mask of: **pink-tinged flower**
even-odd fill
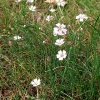
[[[31,5],[30,7],[29,5],[29,10],[34,11],[36,11],[36,6]]]
[[[48,11],[53,12],[57,11],[53,8],[52,8]]]
[[[50,57],[48,56],[46,59],[46,61],[50,61]]]
[[[83,21],[88,19],[88,16],[84,14],[78,14],[80,15],[76,16],[76,19],[80,21],[80,22],[84,22]]]
[[[41,19],[41,17],[40,16],[36,16],[37,21],[38,23]]]
[[[67,30],[65,29],[54,28],[53,34],[54,36],[59,35],[61,35],[62,36],[66,34]]]
[[[46,18],[46,19],[48,22],[53,20],[53,16],[48,15]]]
[[[41,84],[41,80],[36,78],[37,79],[33,79],[31,82],[31,86],[32,84],[35,88],[36,87]]]
[[[55,45],[62,46],[60,45],[64,44],[64,39],[57,39],[55,43]]]
[[[61,51],[63,50],[58,51],[58,54],[55,56],[60,60],[62,60],[66,58],[67,54],[65,50]]]
[[[27,0],[27,2],[32,3],[35,1],[33,0]]]
[[[56,23],[56,28],[55,26],[53,30],[53,34],[54,36],[61,35],[65,35],[67,32],[66,25],[58,23],[57,25]]]
[[[8,41],[9,46],[13,45],[12,44],[12,41]]]
[[[91,22],[92,21],[95,19],[92,17],[89,18]]]
[[[67,28],[70,29],[71,27],[71,25],[67,25]]]
[[[70,46],[72,45],[72,42],[71,41],[67,41],[67,45]]]
[[[66,4],[67,3],[63,0],[56,0],[57,5],[60,6],[64,7]]]
[[[17,1],[17,3],[21,1],[22,0],[15,0],[16,3]]]
[[[46,39],[42,42],[44,43],[48,43],[48,39]]]

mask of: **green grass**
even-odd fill
[[[36,88],[31,86],[30,83],[34,78],[41,78],[41,85],[37,88],[39,88],[39,94],[40,100],[98,100],[100,97],[100,0],[67,0],[67,5],[63,8],[60,9],[54,5],[56,12],[52,14],[48,11],[50,6],[51,5],[47,4],[42,0],[37,0],[35,4],[37,8],[37,11],[33,13],[27,8],[29,4],[25,2],[25,0],[17,4],[12,0],[0,0],[0,100],[34,100],[33,97],[36,97]],[[55,45],[55,40],[59,37],[54,37],[52,33],[54,28],[55,24],[60,22],[66,25],[71,25],[71,29],[68,29],[68,33],[65,37],[65,43],[63,46],[59,47]],[[81,23],[77,23],[75,17],[82,12],[95,19],[91,22],[89,19],[82,24]],[[56,57],[57,52],[61,49],[65,49],[68,53],[67,58],[60,62]],[[44,19],[48,14],[54,15],[54,19],[52,22],[48,22]],[[13,38],[16,34],[23,37],[23,39],[15,41],[14,42]],[[36,16],[40,15],[41,17],[40,23],[36,21]],[[48,39],[48,44],[43,44],[43,39]],[[10,41],[13,43],[10,47],[8,43]],[[77,30],[82,26],[83,31]],[[69,40],[71,43],[71,45],[68,45]],[[39,29],[41,26],[42,30]],[[26,27],[22,26],[26,25]]]

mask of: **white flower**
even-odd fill
[[[29,5],[29,10],[34,11],[36,11],[36,6],[31,5],[30,7]]]
[[[15,2],[20,2],[22,0],[15,0]]]
[[[42,27],[39,27],[39,30],[42,30]]]
[[[66,25],[58,23],[55,25],[60,28],[65,28],[66,26]]]
[[[32,3],[35,1],[33,0],[27,0],[27,2]]]
[[[23,37],[18,36],[14,36],[14,40],[19,40]]]
[[[53,16],[48,15],[46,18],[47,21],[52,21],[53,20]]]
[[[61,50],[57,52],[59,53],[55,56],[60,60],[64,60],[62,59],[66,58],[67,54],[65,50],[61,51]]]
[[[26,25],[22,26],[25,27],[26,27]]]
[[[58,23],[57,23],[55,28],[54,26],[53,33],[54,36],[61,35],[65,35],[67,32],[66,25]]]
[[[58,29],[56,28],[54,28],[53,33],[54,36],[57,36],[58,34]]]
[[[31,86],[32,85],[35,87],[41,84],[41,80],[36,78],[37,79],[33,79],[31,82]]]
[[[47,0],[44,2],[49,3],[55,3],[55,0]]]
[[[76,16],[77,17],[75,18],[81,22],[83,22],[85,18],[87,20],[88,19],[87,15],[83,14],[78,14],[80,15]]]
[[[83,29],[84,28],[80,27],[80,31],[83,31]]]
[[[67,3],[63,0],[56,0],[57,5],[60,6],[64,7],[66,4]]]
[[[64,44],[64,39],[57,39],[55,43],[55,45],[57,45],[62,46],[60,45]]]
[[[52,8],[48,11],[53,12],[57,11],[56,10]]]

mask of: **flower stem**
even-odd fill
[[[36,88],[37,90],[37,94],[36,98],[38,99],[39,97],[38,88]]]

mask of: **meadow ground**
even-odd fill
[[[65,0],[66,4],[58,5],[60,4],[50,3],[44,2],[44,0],[37,0],[32,3],[28,2],[25,0],[21,0],[20,2],[16,2],[13,0],[0,0],[0,100],[99,100],[100,96],[100,0]],[[34,83],[34,79],[40,79],[39,83]],[[84,14],[84,16],[77,16],[80,14]],[[51,8],[55,8],[54,9],[50,11]],[[30,1],[32,0],[27,0]]]

